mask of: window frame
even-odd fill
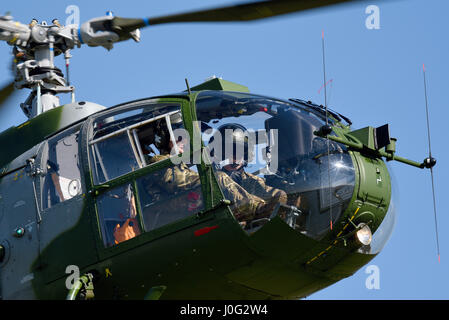
[[[83,137],[82,141],[83,163],[85,178],[87,183],[86,187],[92,215],[91,221],[98,254],[100,259],[108,258],[121,252],[127,251],[145,243],[153,241],[179,231],[188,229],[195,225],[206,222],[215,218],[215,215],[205,215],[201,212],[146,232],[143,221],[141,204],[137,183],[137,179],[164,169],[168,168],[173,165],[172,159],[183,154],[175,155],[161,161],[153,163],[110,180],[101,184],[94,184],[94,174],[92,166],[92,155],[90,151],[90,141],[93,135],[93,126],[96,120],[101,117],[110,116],[141,108],[152,104],[156,105],[163,104],[179,106],[183,120],[184,129],[192,136],[195,129],[191,123],[197,118],[194,112],[193,102],[189,96],[175,96],[162,98],[141,100],[123,104],[113,108],[91,116],[84,124],[82,130]],[[110,247],[106,247],[103,242],[101,226],[97,205],[97,197],[107,191],[127,183],[132,184],[136,205],[138,219],[142,233],[138,236],[129,240]],[[201,187],[204,204],[204,212],[210,211],[209,196],[203,187],[208,180],[207,174],[202,161],[197,167],[201,182]],[[191,155],[193,146],[190,143]],[[148,122],[154,121],[153,116]],[[172,130],[171,125],[170,121],[170,130]],[[160,115],[164,117],[166,114]]]
[[[108,190],[98,195],[95,199],[95,204],[97,216],[99,224],[98,227],[99,227],[100,237],[102,241],[104,248],[108,249],[116,247],[134,239],[134,237],[126,241],[111,245],[112,246],[107,246],[106,241],[104,237],[105,232],[104,225],[101,220],[102,215],[100,211],[98,203],[98,199],[109,192],[115,189],[120,189],[121,187],[125,187],[130,186],[132,190],[132,194],[134,198],[135,205],[136,211],[136,215],[135,219],[138,221],[138,225],[140,233],[135,238],[141,235],[145,232],[144,228],[143,219],[139,207],[140,206],[138,198],[137,187],[135,180],[131,180],[120,185],[109,188]]]
[[[143,126],[161,119],[165,118],[169,132],[171,142],[175,141],[174,135],[171,124],[170,116],[179,112],[181,112],[181,106],[179,106],[179,110],[173,111],[160,115],[135,123],[93,140],[89,140],[88,144],[90,148],[90,152],[94,159],[92,159],[93,163],[96,163],[96,157],[98,157],[101,166],[106,180],[100,183],[98,170],[98,166],[91,163],[91,170],[95,172],[93,179],[95,185],[100,185],[104,184],[128,174],[128,172],[120,176],[108,179],[106,170],[104,168],[100,153],[97,147],[97,143],[105,141],[126,132],[129,142],[134,154],[136,161],[139,165],[139,169],[152,165],[146,163],[135,129]],[[176,155],[179,151],[177,148],[176,144],[174,144]]]
[[[43,174],[36,179],[37,184],[36,193],[40,211],[43,213],[58,207],[64,204],[68,205],[71,201],[76,201],[85,194],[87,188],[84,180],[83,163],[81,156],[82,132],[82,124],[76,124],[76,125],[69,127],[49,138],[45,142],[40,149],[36,158],[36,162],[43,171]],[[77,150],[79,177],[81,190],[77,195],[63,201],[54,204],[49,207],[44,208],[44,188],[45,180],[47,177],[47,162],[49,158],[49,150],[50,146],[53,142],[62,140],[64,138],[77,133],[78,135],[78,143]]]

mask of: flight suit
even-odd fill
[[[253,195],[257,196],[267,201],[272,201],[279,202],[283,204],[287,203],[287,194],[282,190],[267,185],[264,179],[253,174],[244,171],[243,166],[239,169],[234,171],[223,168],[222,171],[232,178],[233,180],[241,186],[248,192]]]
[[[166,191],[173,194],[179,192],[186,191],[192,189],[201,185],[200,179],[198,173],[192,170],[185,164],[182,162],[179,164],[162,170],[158,177],[162,181],[158,184]],[[171,155],[168,154],[164,155],[157,155],[152,157],[149,162],[153,163],[161,161],[168,159]]]
[[[231,208],[237,220],[241,221],[246,220],[251,220],[255,218],[263,211],[267,203],[261,198],[255,195],[250,193],[237,183],[233,180],[225,173],[221,171],[216,172],[217,181],[221,188],[226,199],[232,202]]]
[[[226,170],[224,167],[221,172],[228,176],[240,186],[244,188],[252,197],[257,197],[265,202],[265,206],[259,209],[257,213],[257,217],[266,217],[270,216],[274,208],[278,203],[285,204],[287,203],[287,194],[283,191],[270,186],[266,184],[264,179],[255,175],[248,173],[244,171],[242,166],[239,170]]]
[[[237,220],[248,220],[252,219],[266,206],[266,202],[262,199],[249,193],[241,186],[234,181],[225,173],[217,171],[217,180],[223,192],[226,199],[231,201],[233,212]],[[191,190],[201,185],[199,174],[191,169],[184,163],[181,163],[160,171],[160,175],[157,180],[161,181],[157,183],[159,187],[172,194],[176,194],[177,192]],[[169,158],[171,156],[167,155],[158,155],[151,158],[150,163],[158,162]],[[198,200],[196,195],[189,195],[188,199],[194,199]],[[190,208],[193,205],[189,204]]]

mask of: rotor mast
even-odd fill
[[[72,102],[75,102],[75,87],[68,82],[68,67],[71,56],[70,50],[83,44],[91,46],[102,46],[109,50],[113,48],[113,43],[121,40],[117,34],[108,30],[106,26],[114,17],[109,13],[107,16],[93,19],[79,26],[75,25],[62,26],[57,19],[52,20],[52,24],[48,24],[43,20],[40,24],[35,18],[27,25],[14,21],[11,16],[0,16],[0,40],[4,40],[13,47],[14,62],[13,67],[15,74],[14,85],[16,89],[30,89],[31,92],[21,107],[27,118],[33,118],[47,111],[60,106],[59,94],[66,93],[72,93]],[[67,76],[66,80],[62,71],[55,66],[55,57],[64,54]]]
[[[34,18],[29,25],[24,25],[12,20],[12,16],[0,17],[0,35],[0,39],[5,40],[15,48],[13,49],[14,61],[13,68],[15,72],[15,89],[22,89],[26,88],[32,90],[27,99],[21,105],[22,110],[28,118],[34,118],[40,114],[61,105],[58,94],[63,93],[72,93],[72,100],[74,100],[74,87],[67,85],[64,75],[54,64],[54,57],[69,50],[71,46],[65,41],[61,41],[61,29],[64,29],[55,18],[50,26],[44,21],[40,23]]]
[[[63,53],[68,67],[67,59],[71,56],[68,51],[83,44],[94,47],[102,46],[108,50],[112,49],[114,43],[131,39],[140,42],[140,28],[168,23],[223,22],[250,21],[264,19],[285,14],[353,1],[356,0],[317,0],[313,1],[281,0],[263,0],[234,5],[165,16],[148,18],[124,18],[116,17],[109,11],[105,16],[92,19],[79,26],[75,24],[62,27],[56,19],[51,26],[34,20],[28,25],[13,21],[11,15],[0,16],[0,38],[16,48],[15,58],[17,62],[15,67],[16,71],[15,88],[20,89],[27,88],[32,90],[27,100],[21,106],[25,114],[31,118],[58,106],[59,102],[58,93],[72,93],[73,100],[74,87],[65,79],[61,71],[54,66],[54,57]],[[7,89],[4,93],[0,91],[0,99],[7,97],[10,93]]]

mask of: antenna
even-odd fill
[[[432,159],[431,146],[430,125],[429,118],[428,103],[427,92],[426,75],[426,71],[424,63],[423,66],[423,71],[424,87],[425,103],[426,111],[427,129],[428,137],[429,157],[423,161],[428,164],[430,169],[431,174],[432,194],[433,198],[434,216],[436,236],[437,251],[438,257],[438,261],[440,264],[440,256],[439,241],[438,230],[437,217],[436,206],[435,191],[434,184],[433,165],[437,162],[433,157]]]
[[[329,128],[328,114],[327,105],[327,97],[326,78],[325,57],[324,33],[324,30],[322,30],[322,56],[323,70],[323,74],[324,82],[323,80],[324,92],[325,107],[326,121],[326,127]],[[329,192],[329,204],[330,224],[330,228],[332,231],[333,227],[332,204],[332,192],[331,187],[330,166],[330,142],[328,138],[327,139],[327,146],[328,170]]]
[[[326,117],[326,125],[328,125],[328,121],[327,104],[327,94],[326,81],[326,77],[325,58],[325,54],[324,35],[324,30],[322,30],[322,52],[323,70],[323,74],[324,82],[323,80],[324,92],[325,105]]]
[[[185,82],[187,87],[188,93],[191,94],[191,91],[188,80],[189,79],[185,78]]]

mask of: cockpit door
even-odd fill
[[[119,252],[133,248],[166,234],[186,228],[186,224],[199,223],[196,214],[205,208],[202,189],[200,164],[189,163],[190,145],[188,139],[190,135],[187,129],[191,124],[190,103],[184,99],[163,100],[156,99],[131,103],[90,118],[86,148],[89,158],[89,170],[91,174],[93,202],[97,212],[98,243],[100,256],[105,258],[115,255]]]
[[[36,178],[36,191],[41,218],[40,229],[41,234],[40,241],[42,250],[41,259],[44,266],[43,271],[44,281],[48,282],[61,278],[67,277],[66,271],[67,267],[75,265],[80,269],[86,265],[94,262],[97,257],[95,247],[91,235],[91,226],[89,222],[86,208],[87,204],[85,194],[84,179],[82,174],[79,147],[81,139],[80,130],[80,125],[70,128],[56,135],[48,140],[37,157],[36,162],[41,168],[41,173]]]

